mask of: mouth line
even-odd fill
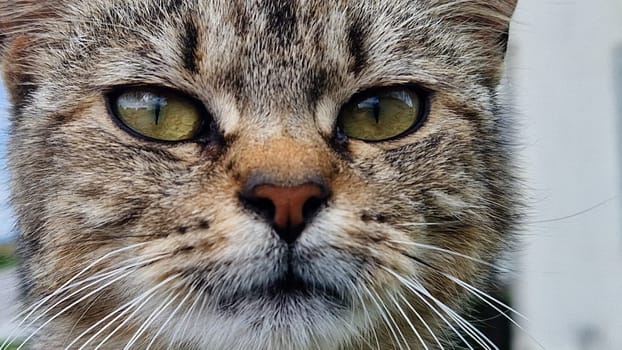
[[[293,305],[303,305],[305,301],[310,302],[313,300],[320,301],[331,304],[331,307],[344,308],[349,305],[348,298],[344,291],[330,285],[311,282],[305,280],[288,269],[286,272],[276,278],[259,285],[250,286],[245,289],[240,289],[232,293],[220,293],[216,302],[217,308],[222,311],[231,312],[252,302],[260,301],[264,305],[268,305],[272,304],[276,307],[281,307],[288,304]]]

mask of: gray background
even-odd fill
[[[519,7],[513,22],[513,31],[509,69],[521,126],[523,150],[521,154],[527,182],[531,213],[524,235],[524,247],[516,256],[515,268],[519,273],[514,279],[514,302],[529,318],[525,329],[549,350],[622,350],[622,243],[620,189],[622,182],[620,175],[621,155],[620,72],[622,68],[618,48],[622,46],[622,2],[618,0],[587,0],[565,1],[519,0]],[[516,331],[515,349],[538,349],[537,345],[522,332]]]

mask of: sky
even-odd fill
[[[6,146],[8,138],[8,110],[9,108],[5,88],[0,80],[0,244],[9,241],[14,238],[15,234],[13,216],[8,203],[9,185],[9,176],[6,167]]]

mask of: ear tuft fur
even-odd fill
[[[441,18],[452,25],[453,30],[462,35],[463,44],[468,46],[468,52],[476,52],[480,57],[484,57],[487,63],[482,67],[483,77],[482,83],[488,86],[497,86],[502,75],[504,58],[507,49],[510,25],[511,19],[517,4],[517,0],[430,0],[430,16],[437,18]],[[478,43],[477,47],[472,47],[469,43]]]
[[[30,71],[28,61],[29,52],[32,51],[38,33],[42,32],[41,22],[55,17],[55,10],[61,7],[62,0],[53,3],[49,1],[23,0],[13,0],[11,1],[0,1],[0,61],[4,80],[13,103],[21,100],[27,92]]]
[[[432,10],[434,14],[454,22],[460,28],[464,31],[479,33],[479,37],[486,37],[495,41],[492,44],[497,44],[504,53],[507,43],[508,33],[511,19],[517,4],[517,0],[434,0]]]
[[[7,47],[12,39],[20,33],[26,31],[30,22],[36,18],[43,6],[32,0],[15,0],[13,1],[4,1],[0,2],[0,53],[5,52]]]

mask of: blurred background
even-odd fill
[[[512,300],[514,305],[529,318],[524,328],[548,350],[622,350],[622,215],[621,188],[622,152],[622,0],[586,0],[564,1],[542,0],[519,0],[519,6],[513,22],[509,65],[510,87],[517,109],[523,148],[521,156],[529,193],[531,215],[525,228],[523,249],[515,254],[515,270],[520,273],[512,280]],[[532,340],[523,332],[514,330],[514,350],[537,349]]]
[[[622,350],[622,161],[622,0],[520,0],[513,22],[508,59],[508,90],[515,106],[521,147],[517,156],[524,173],[530,214],[522,234],[522,249],[511,254],[511,269],[516,272],[502,278],[504,298],[529,318],[521,322],[523,329],[511,329],[512,338],[499,348],[517,350],[543,349],[552,350]],[[0,173],[0,311],[11,307],[15,289],[15,279],[9,255],[14,237],[11,214],[6,202],[8,187],[6,170]],[[0,152],[6,149],[7,108],[6,93],[0,89]],[[9,328],[7,312],[0,313],[0,339],[6,337]]]

